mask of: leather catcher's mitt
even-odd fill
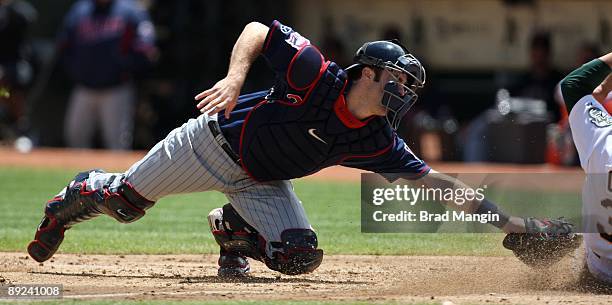
[[[503,246],[512,251],[522,262],[531,267],[538,268],[548,267],[559,261],[566,255],[580,246],[582,239],[581,235],[574,233],[573,229],[573,225],[562,218],[551,220],[547,219],[541,220],[534,218],[525,218],[526,233],[511,233],[506,236],[503,241]]]

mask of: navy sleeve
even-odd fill
[[[262,51],[262,55],[267,61],[270,67],[277,73],[285,73],[287,70],[295,54],[304,46],[310,45],[310,41],[302,36],[291,28],[280,23],[279,21],[275,20],[270,26]]]
[[[424,161],[420,159],[412,152],[403,139],[394,134],[394,141],[390,148],[379,155],[373,157],[363,158],[355,158],[347,160],[340,165],[357,168],[373,172],[379,173],[389,181],[392,182],[400,178],[409,179],[418,179],[426,175],[431,169]]]

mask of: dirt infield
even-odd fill
[[[292,277],[270,271],[261,263],[253,263],[253,276],[246,280],[235,282],[216,278],[216,257],[192,255],[79,255],[59,254],[50,261],[40,265],[21,253],[0,253],[2,260],[0,267],[0,284],[19,283],[62,283],[65,289],[64,298],[71,299],[113,298],[121,299],[212,300],[349,300],[399,302],[427,302],[438,303],[450,301],[456,304],[609,304],[609,296],[581,292],[574,289],[573,280],[569,273],[569,261],[549,273],[536,272],[526,267],[513,258],[490,257],[356,256],[327,256],[319,269],[312,274]]]
[[[326,256],[321,267],[312,274],[292,277],[269,271],[262,263],[252,263],[253,277],[237,283],[216,278],[216,255],[89,255],[59,254],[50,261],[43,264],[36,263],[24,253],[0,253],[0,285],[33,283],[64,284],[66,299],[110,299],[213,300],[346,300],[399,302],[406,303],[420,302],[438,304],[447,301],[457,304],[609,304],[610,296],[586,291],[578,287],[572,261],[569,257],[551,270],[537,271],[530,269],[512,257],[416,256],[348,256],[342,255]],[[0,166],[18,166],[78,169],[100,167],[112,170],[123,170],[143,156],[143,152],[131,153],[109,153],[94,151],[36,150],[28,154],[20,154],[8,149],[0,149]],[[440,164],[433,167],[442,171],[459,172],[513,172],[522,171],[539,172],[578,173],[578,169],[562,169],[543,166],[507,166]],[[359,180],[359,171],[332,167],[315,175],[312,179]]]

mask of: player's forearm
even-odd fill
[[[612,69],[612,52],[609,53],[600,57],[598,58],[605,63]]]
[[[268,27],[258,22],[251,22],[245,26],[243,31],[237,40],[233,48],[230,60],[230,64],[228,70],[227,77],[231,78],[238,82],[243,83],[252,64],[261,52],[268,31]]]
[[[432,169],[428,174],[424,176],[421,180],[425,185],[426,187],[443,190],[450,189],[454,190],[459,189],[472,189],[468,185],[457,179],[448,175],[438,172]],[[466,202],[462,204],[458,204],[452,200],[447,200],[444,204],[454,209],[471,213],[477,209],[478,205],[478,201],[474,200]]]
[[[605,103],[605,101],[610,92],[612,92],[612,53],[609,53],[599,58],[599,59],[606,63],[611,70],[607,77],[603,80],[601,84],[593,91],[593,97],[601,103]],[[605,108],[610,111],[609,105]]]
[[[474,198],[474,200],[467,200],[461,204],[459,204],[452,200],[441,202],[450,208],[474,214],[488,214],[497,215],[499,220],[488,222],[506,233],[521,233],[525,232],[525,226],[522,218],[507,215],[497,207],[497,205],[485,198],[481,200]],[[427,187],[432,188],[445,190],[446,189],[452,189],[455,194],[455,190],[462,189],[464,193],[468,189],[472,189],[472,188],[460,180],[450,176],[438,172],[432,169],[429,174],[420,179]]]
[[[562,80],[560,84],[562,94],[568,110],[571,111],[572,107],[583,97],[591,94],[596,87],[602,83],[611,72],[612,62],[612,53],[609,53],[584,65],[573,71]]]

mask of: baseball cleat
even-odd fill
[[[218,277],[225,277],[236,278],[248,276],[250,272],[250,265],[246,257],[234,254],[229,253],[222,251],[218,261],[219,266],[218,273]]]

